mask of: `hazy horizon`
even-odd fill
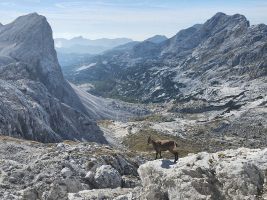
[[[223,12],[229,15],[238,13],[245,15],[251,24],[267,23],[267,2],[263,0],[239,0],[233,1],[227,0],[223,1],[217,0],[205,0],[201,1],[193,0],[189,1],[183,0],[178,1],[170,0],[163,1],[157,0],[138,0],[134,1],[124,0],[103,0],[99,1],[91,0],[87,1],[83,0],[78,1],[72,0],[9,0],[11,1],[4,0],[0,2],[0,11],[1,17],[0,22],[4,24],[9,23],[19,16],[34,12],[46,16],[53,29],[54,38],[64,38],[69,39],[75,37],[82,36],[89,39],[111,38],[128,38],[139,41],[143,40],[155,35],[163,35],[170,37],[174,35],[180,30],[199,23],[203,23],[208,19],[218,12]]]

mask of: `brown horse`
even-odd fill
[[[155,159],[159,158],[158,157],[158,153],[161,159],[162,158],[161,153],[163,151],[167,151],[167,150],[173,154],[174,154],[175,158],[174,162],[175,164],[178,159],[178,152],[176,148],[177,147],[177,143],[175,141],[171,140],[153,140],[150,135],[148,138],[148,144],[152,144],[154,149],[156,152],[156,157]]]

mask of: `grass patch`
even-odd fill
[[[113,124],[112,120],[101,120],[97,122],[98,125],[104,127],[104,128],[108,128],[109,126]]]
[[[168,116],[158,115],[160,114],[153,114],[155,115],[151,115],[140,117],[134,118],[133,121],[141,121],[156,122],[170,122],[175,121],[172,117]]]
[[[154,158],[155,154],[154,155],[154,150],[151,144],[149,146],[147,143],[148,136],[151,135],[152,138],[156,140],[160,139],[163,140],[173,140],[177,142],[178,146],[177,148],[179,153],[179,157],[183,157],[188,155],[188,153],[196,153],[200,151],[200,147],[190,141],[184,140],[175,136],[168,135],[160,133],[152,129],[144,129],[137,132],[139,133],[134,134],[130,134],[126,136],[123,140],[123,144],[127,146],[131,151],[148,153],[150,154],[146,154],[150,157]],[[167,152],[162,156],[166,158],[172,157],[171,158],[174,156],[171,153]]]
[[[63,143],[69,145],[74,145],[79,143],[79,142],[71,140],[64,140]]]

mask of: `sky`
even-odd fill
[[[173,36],[180,30],[191,26],[198,23],[203,23],[217,12],[223,12],[230,15],[238,13],[245,15],[251,24],[267,23],[267,0],[98,0],[100,1],[92,0],[0,0],[0,22],[3,24],[9,23],[19,16],[34,12],[38,13],[45,16],[52,27],[54,38],[69,38],[80,36],[92,39],[105,38],[112,38],[125,37],[140,41],[157,34],[169,37]]]

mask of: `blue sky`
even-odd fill
[[[69,38],[81,35],[88,38],[93,39],[107,37],[105,38],[128,37],[137,40],[142,40],[156,34],[163,34],[170,37],[182,29],[197,23],[203,23],[217,12],[224,12],[227,14],[233,14],[237,13],[244,14],[252,24],[264,23],[267,24],[267,0],[98,0],[100,1],[92,0],[0,0],[0,22],[4,24],[12,21],[18,16],[33,12],[37,12],[46,16],[53,29],[54,37],[60,37]]]

